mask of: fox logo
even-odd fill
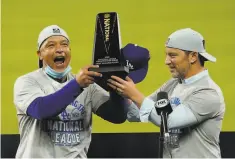
[[[161,108],[167,106],[168,102],[168,100],[166,99],[162,99],[156,102],[156,106],[157,108]]]

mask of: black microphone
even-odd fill
[[[157,100],[155,104],[155,107],[158,115],[161,115],[161,113],[164,113],[168,115],[169,114],[172,112],[172,108],[169,101],[167,92],[159,92],[157,95]]]
[[[162,92],[162,91],[157,94],[157,100],[155,104],[155,108],[157,112],[157,114],[161,116],[161,125],[162,133],[167,134],[165,133],[169,133],[167,125],[167,119],[169,114],[173,111],[169,101],[167,92]]]
[[[161,116],[161,125],[160,129],[159,146],[159,158],[163,158],[163,144],[165,143],[169,143],[170,141],[170,137],[168,128],[167,123],[167,119],[169,114],[173,111],[169,101],[167,92],[159,92],[157,95],[157,100],[155,104],[155,108],[157,112],[157,114]]]

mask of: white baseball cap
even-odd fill
[[[205,41],[202,35],[196,31],[191,29],[192,28],[184,28],[186,29],[181,29],[174,32],[169,36],[167,41],[165,45],[166,47],[175,48],[182,50],[189,51],[193,51],[197,52],[201,55],[207,60],[212,62],[216,62],[216,58],[207,52],[206,53],[205,46]]]
[[[38,37],[37,50],[39,50],[45,40],[52,36],[64,36],[69,42],[69,38],[66,32],[61,28],[57,25],[52,25],[45,27],[40,33]],[[39,58],[39,67],[40,69],[43,65],[42,59],[41,61]]]
[[[38,38],[38,42],[37,49],[39,50],[43,42],[47,39],[52,36],[64,36],[69,42],[69,38],[66,32],[61,28],[57,25],[52,25],[45,27],[40,33]]]

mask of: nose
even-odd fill
[[[169,56],[166,56],[165,63],[166,65],[170,65],[171,64],[171,60]]]
[[[57,46],[56,51],[56,53],[60,53],[59,54],[63,53],[63,50],[61,46]]]

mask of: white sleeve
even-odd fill
[[[168,121],[167,119],[168,124],[168,128],[180,128],[187,127],[196,123],[197,123],[197,120],[194,114],[191,110],[191,109],[186,106],[182,104],[181,104],[175,108],[172,113],[168,116]],[[141,106],[140,111],[140,118],[141,122],[146,122],[150,121],[155,124],[155,125],[160,126],[161,122],[161,118],[157,113],[154,105],[155,105],[154,101],[150,100],[152,99],[145,98],[144,101]]]
[[[140,108],[140,118],[141,122],[146,122],[150,121],[154,124],[158,126],[160,126],[161,122],[161,118],[157,113],[155,109],[155,102],[152,100],[148,98],[145,98]]]
[[[131,103],[128,107],[127,110],[128,108],[127,116],[127,120],[130,122],[140,122],[139,108],[132,102]]]
[[[177,106],[169,116],[167,122],[168,122],[168,126],[170,129],[175,128],[179,129],[181,128],[188,127],[197,123],[198,122],[194,114],[191,110],[191,109],[184,105],[185,104],[181,104]]]
[[[148,98],[145,98],[140,108],[140,112],[139,113],[141,122],[148,122],[149,120],[150,115],[152,111],[154,108],[154,101]]]
[[[17,79],[14,85],[14,103],[18,110],[23,113],[26,114],[28,106],[30,105],[32,101],[36,99],[38,97],[44,96],[45,95],[43,91],[41,90],[39,85],[38,85],[34,79],[28,77],[22,76]]]

